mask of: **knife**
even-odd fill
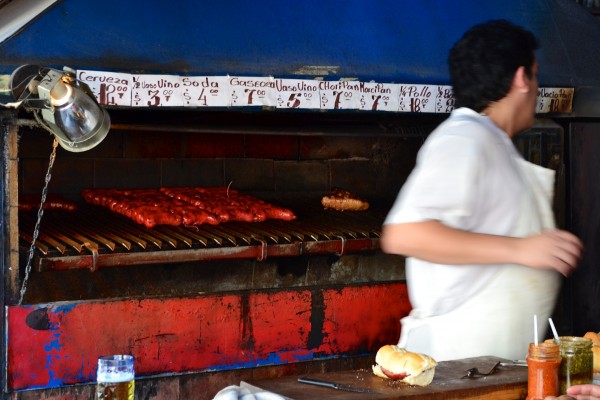
[[[342,384],[305,377],[300,377],[297,382],[301,383],[310,384],[334,389],[354,392],[379,394],[379,392],[368,389],[356,387],[349,385]]]
[[[510,362],[500,362],[499,366],[522,366],[527,367],[528,365],[526,361],[527,360],[514,360]]]

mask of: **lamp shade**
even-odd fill
[[[93,148],[105,138],[110,128],[110,118],[106,110],[100,107],[92,96],[88,95],[77,82],[72,79],[66,79],[64,75],[57,71],[51,69],[38,86],[39,97],[48,101],[50,107],[42,109],[43,120],[48,123],[59,140],[59,144],[65,149],[72,152],[82,152]]]
[[[89,150],[99,144],[106,136],[110,128],[110,118],[108,112],[99,105],[88,86],[74,78],[74,74],[53,69],[29,65],[17,68],[11,77],[11,88],[13,96],[22,100],[25,108],[35,113],[39,113],[45,125],[57,138],[61,147],[70,152],[81,152]]]

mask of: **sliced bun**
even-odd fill
[[[593,344],[592,348],[593,354],[593,373],[600,373],[600,333],[588,332],[582,337],[592,340]]]
[[[593,340],[592,341],[595,346],[596,345],[600,345],[600,336],[598,333],[592,332],[587,332],[583,337],[587,339]]]
[[[387,379],[395,379],[411,385],[426,386],[430,384],[433,379],[437,362],[428,355],[410,352],[395,345],[385,345],[378,350],[375,360],[376,364],[372,366],[373,373],[378,376]]]

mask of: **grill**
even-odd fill
[[[341,256],[348,253],[378,249],[381,225],[384,217],[383,211],[371,210],[356,213],[325,210],[320,206],[320,199],[313,198],[300,199],[279,199],[274,202],[294,211],[298,218],[292,221],[268,220],[260,223],[230,222],[218,225],[172,226],[160,225],[149,230],[103,208],[87,205],[81,206],[77,212],[45,212],[37,241],[33,267],[39,271],[89,268],[94,271],[99,268],[203,260],[254,258],[261,262],[269,257],[292,256],[333,253]],[[20,239],[22,248],[29,248],[33,239],[33,232],[36,220],[35,212],[20,213]]]
[[[13,125],[10,117],[5,136],[5,195],[8,251],[3,253],[12,258],[6,272],[8,310],[13,318],[7,331],[14,354],[31,354],[28,365],[22,364],[19,356],[10,358],[11,385],[15,388],[48,387],[43,374],[33,371],[51,357],[63,382],[84,383],[89,375],[78,373],[75,378],[64,364],[83,356],[85,365],[94,365],[94,354],[75,354],[84,349],[102,349],[106,352],[144,352],[137,364],[152,386],[156,375],[166,376],[235,368],[243,373],[282,353],[282,363],[305,361],[321,368],[337,365],[340,356],[352,364],[371,344],[397,337],[397,316],[405,307],[403,259],[382,253],[379,248],[382,223],[430,125],[430,118],[406,125],[380,117],[335,114],[292,116],[279,113],[202,113],[203,123],[177,113],[177,124],[160,120],[173,115],[171,110],[142,115],[126,109],[126,119],[116,111],[112,117],[117,127],[98,148],[77,154],[58,150],[47,192],[78,204],[77,212],[45,210],[37,233],[37,210],[18,211],[19,200],[40,194],[47,178],[52,137],[36,130]],[[152,189],[174,187],[218,187],[230,184],[238,191],[292,211],[297,218],[291,221],[271,219],[260,222],[225,222],[218,225],[171,226],[159,225],[149,228],[104,207],[86,202],[81,193],[86,189]],[[320,200],[335,187],[343,188],[370,202],[370,210],[356,212],[325,211]],[[337,319],[359,320],[359,315],[376,313],[388,325],[351,323],[361,330],[376,326],[391,338],[383,340],[379,334],[357,334],[337,325]],[[106,342],[98,344],[93,319],[100,317],[111,323],[111,330],[97,336]],[[40,333],[61,346],[57,357],[55,344],[45,345]],[[192,365],[177,361],[183,357],[205,363]],[[400,300],[389,306],[386,298],[399,295]],[[158,364],[144,366],[146,355]],[[328,313],[335,313],[334,324],[330,326]],[[336,312],[338,302],[348,317]],[[136,331],[126,335],[118,326]],[[134,122],[138,120],[148,121],[142,127]],[[213,345],[218,347],[212,362]],[[27,376],[21,383],[16,376]],[[371,307],[383,301],[385,306]]]

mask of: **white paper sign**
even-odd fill
[[[450,113],[456,105],[451,86],[443,85],[403,84],[351,81],[322,81],[307,79],[286,79],[269,77],[209,76],[140,75],[99,71],[77,70],[76,78],[88,85],[100,104],[110,106],[156,107],[166,106],[195,107],[266,106],[291,109],[355,110],[421,113]],[[572,113],[574,88],[538,88],[536,113]]]
[[[319,86],[321,102],[321,109],[331,110],[352,109],[360,109],[360,95],[359,88],[360,82],[352,81],[321,81]]]
[[[536,108],[536,113],[568,113],[572,112],[572,104],[574,92],[574,88],[539,88],[538,92]]]
[[[247,77],[229,76],[230,96],[230,106],[276,106],[276,96],[275,81],[273,77]]]
[[[415,85],[406,85],[402,84],[400,88],[400,111],[409,112],[428,112],[432,113],[435,112],[435,107],[436,85],[423,85],[419,84]]]
[[[320,109],[319,86],[319,81],[313,80],[289,79],[275,79],[275,85],[277,92],[276,102],[277,108],[298,109]]]
[[[181,77],[170,75],[157,75],[147,74],[145,75],[133,75],[132,106],[141,107],[183,106],[182,86]]]
[[[450,86],[436,86],[435,113],[450,113],[454,108],[454,104],[455,100],[453,96],[452,87]]]
[[[195,76],[191,77],[181,77],[183,102],[183,106],[210,107],[228,107],[230,99],[228,76]]]
[[[131,74],[98,71],[78,70],[76,76],[78,80],[88,85],[96,98],[99,104],[113,106],[131,106],[131,98],[132,78]]]
[[[359,86],[359,97],[360,110],[371,111],[388,111],[397,112],[399,108],[399,103],[400,85],[396,84],[391,84],[371,82],[361,82]]]

